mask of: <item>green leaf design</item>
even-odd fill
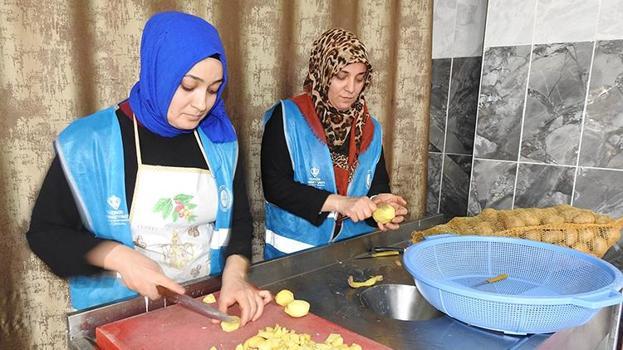
[[[188,222],[191,223],[195,221],[196,221],[196,217],[198,216],[195,215],[190,215],[187,219]]]
[[[173,211],[171,214],[171,219],[172,217],[173,222],[176,222],[179,217],[179,214],[177,212]]]
[[[195,208],[196,207],[198,206],[195,204],[189,203],[191,204],[189,204],[185,207],[189,210],[191,210]]]
[[[162,211],[168,202],[170,202],[170,199],[168,198],[160,198],[154,206],[152,210],[152,211],[156,213]]]
[[[167,219],[165,218],[170,215],[171,212],[175,213],[175,211],[173,209],[173,201],[169,200],[168,200],[164,208],[163,213],[163,219]]]
[[[174,200],[178,200],[184,203],[186,203],[190,201],[193,197],[192,195],[180,194],[179,194],[174,197]]]

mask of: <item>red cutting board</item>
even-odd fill
[[[292,318],[283,311],[283,307],[272,302],[265,307],[262,317],[255,322],[251,322],[235,331],[228,333],[223,331],[219,324],[213,324],[210,319],[191,311],[175,305],[110,323],[96,328],[96,343],[102,350],[143,349],[201,349],[205,350],[213,346],[220,350],[232,350],[247,339],[257,334],[258,330],[278,325],[294,330],[300,334],[304,333],[309,334],[315,342],[323,342],[330,333],[337,333],[342,336],[346,344],[358,343],[364,349],[391,349],[386,346],[364,337],[332,322],[311,313],[301,318]],[[233,315],[240,315],[239,309],[235,306],[228,311]]]

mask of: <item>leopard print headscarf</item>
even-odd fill
[[[363,126],[370,117],[365,106],[364,92],[371,82],[372,67],[368,60],[367,52],[363,43],[351,32],[341,29],[332,29],[325,32],[314,42],[309,62],[309,71],[304,83],[304,90],[310,94],[317,114],[323,127],[334,166],[348,170],[350,179],[357,165],[356,159],[349,165],[348,144],[344,145],[354,124],[354,131],[352,136],[355,140],[356,149],[360,150]],[[342,111],[338,110],[329,103],[328,92],[331,78],[341,71],[344,67],[353,63],[364,63],[367,68],[367,72],[363,88],[357,100],[350,109]]]

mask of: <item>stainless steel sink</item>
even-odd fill
[[[373,311],[380,315],[388,318],[406,321],[411,321],[429,319],[431,306],[425,301],[415,286],[403,284],[381,284],[367,289],[361,293],[361,298],[364,304]]]

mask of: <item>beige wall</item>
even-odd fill
[[[0,183],[0,281],[0,349],[66,349],[66,325],[64,316],[69,307],[65,283],[51,274],[28,248],[24,236],[38,188],[53,155],[52,142],[59,131],[72,120],[124,99],[137,76],[140,33],[145,20],[156,11],[168,9],[184,10],[201,16],[215,24],[224,40],[230,63],[231,82],[226,93],[227,104],[240,138],[242,160],[248,169],[247,180],[257,235],[255,251],[259,253],[263,211],[259,163],[261,128],[261,112],[278,99],[299,92],[307,65],[307,56],[314,38],[330,27],[341,26],[358,34],[368,47],[377,73],[372,88],[367,94],[371,112],[379,118],[384,127],[384,142],[394,191],[409,199],[412,218],[423,215],[426,189],[426,150],[428,130],[432,0],[318,0],[124,1],[55,1],[3,0],[0,4]]]

